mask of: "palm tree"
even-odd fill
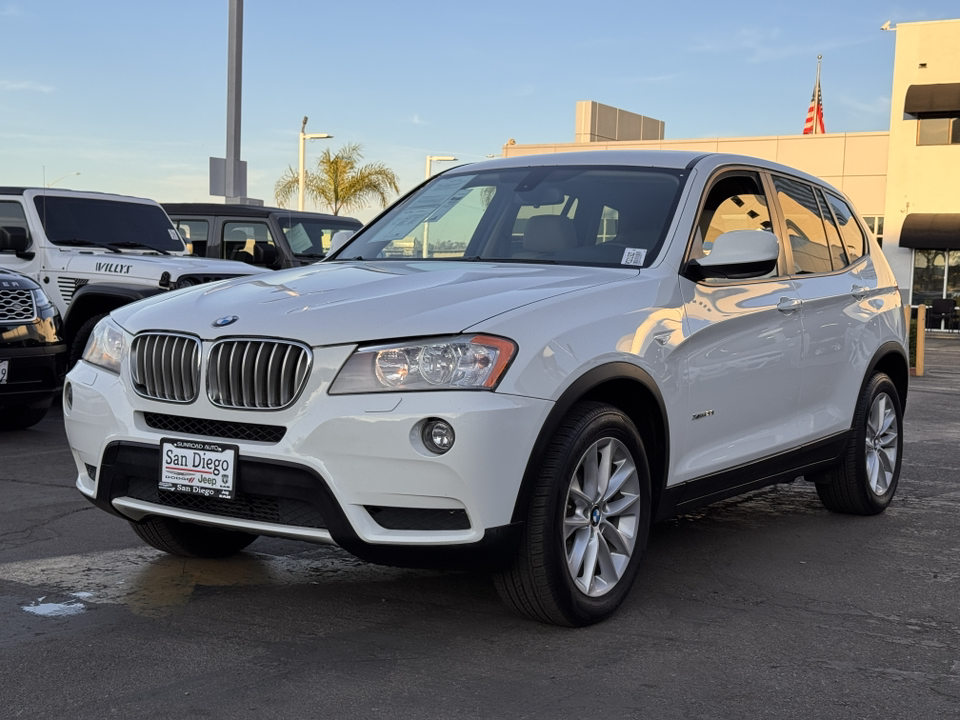
[[[305,172],[305,191],[307,196],[336,215],[343,211],[351,212],[364,208],[373,201],[379,202],[381,207],[387,206],[390,193],[399,193],[398,176],[383,163],[372,163],[360,166],[362,145],[358,144],[346,144],[334,154],[327,147],[318,160],[316,170]],[[275,198],[278,206],[285,207],[290,198],[298,192],[299,180],[298,172],[289,166],[275,185]]]

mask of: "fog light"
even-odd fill
[[[66,404],[68,409],[72,409],[73,399],[73,391],[71,382],[66,382],[64,389],[64,400]]]
[[[425,447],[432,452],[438,454],[444,454],[452,448],[455,440],[455,434],[451,425],[444,420],[432,418],[425,421],[423,425],[421,436]]]

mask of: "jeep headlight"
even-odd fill
[[[87,362],[114,373],[119,374],[126,347],[123,330],[113,321],[108,317],[100,321],[95,327],[91,334],[83,354],[82,359]]]
[[[329,394],[470,389],[494,389],[518,349],[516,344],[504,338],[484,335],[465,335],[460,336],[358,348],[348,359],[331,385]]]

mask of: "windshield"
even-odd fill
[[[342,221],[300,218],[289,215],[277,215],[277,220],[285,235],[289,246],[295,255],[316,256],[325,255],[329,250],[332,238],[335,233],[344,230],[355,231],[363,227],[359,222],[346,220]]]
[[[646,266],[653,262],[662,244],[686,174],[679,170],[652,168],[557,166],[443,174],[390,211],[335,256],[339,259],[383,259],[472,260],[622,266]]]
[[[185,250],[184,243],[164,211],[158,206],[144,203],[73,197],[36,195],[33,199],[46,235],[53,244],[72,245],[87,244],[143,251],[149,249],[180,252]]]

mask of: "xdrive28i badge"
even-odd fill
[[[226,316],[219,318],[212,323],[212,327],[224,327],[232,324],[239,320],[239,316],[232,315],[230,316]]]

